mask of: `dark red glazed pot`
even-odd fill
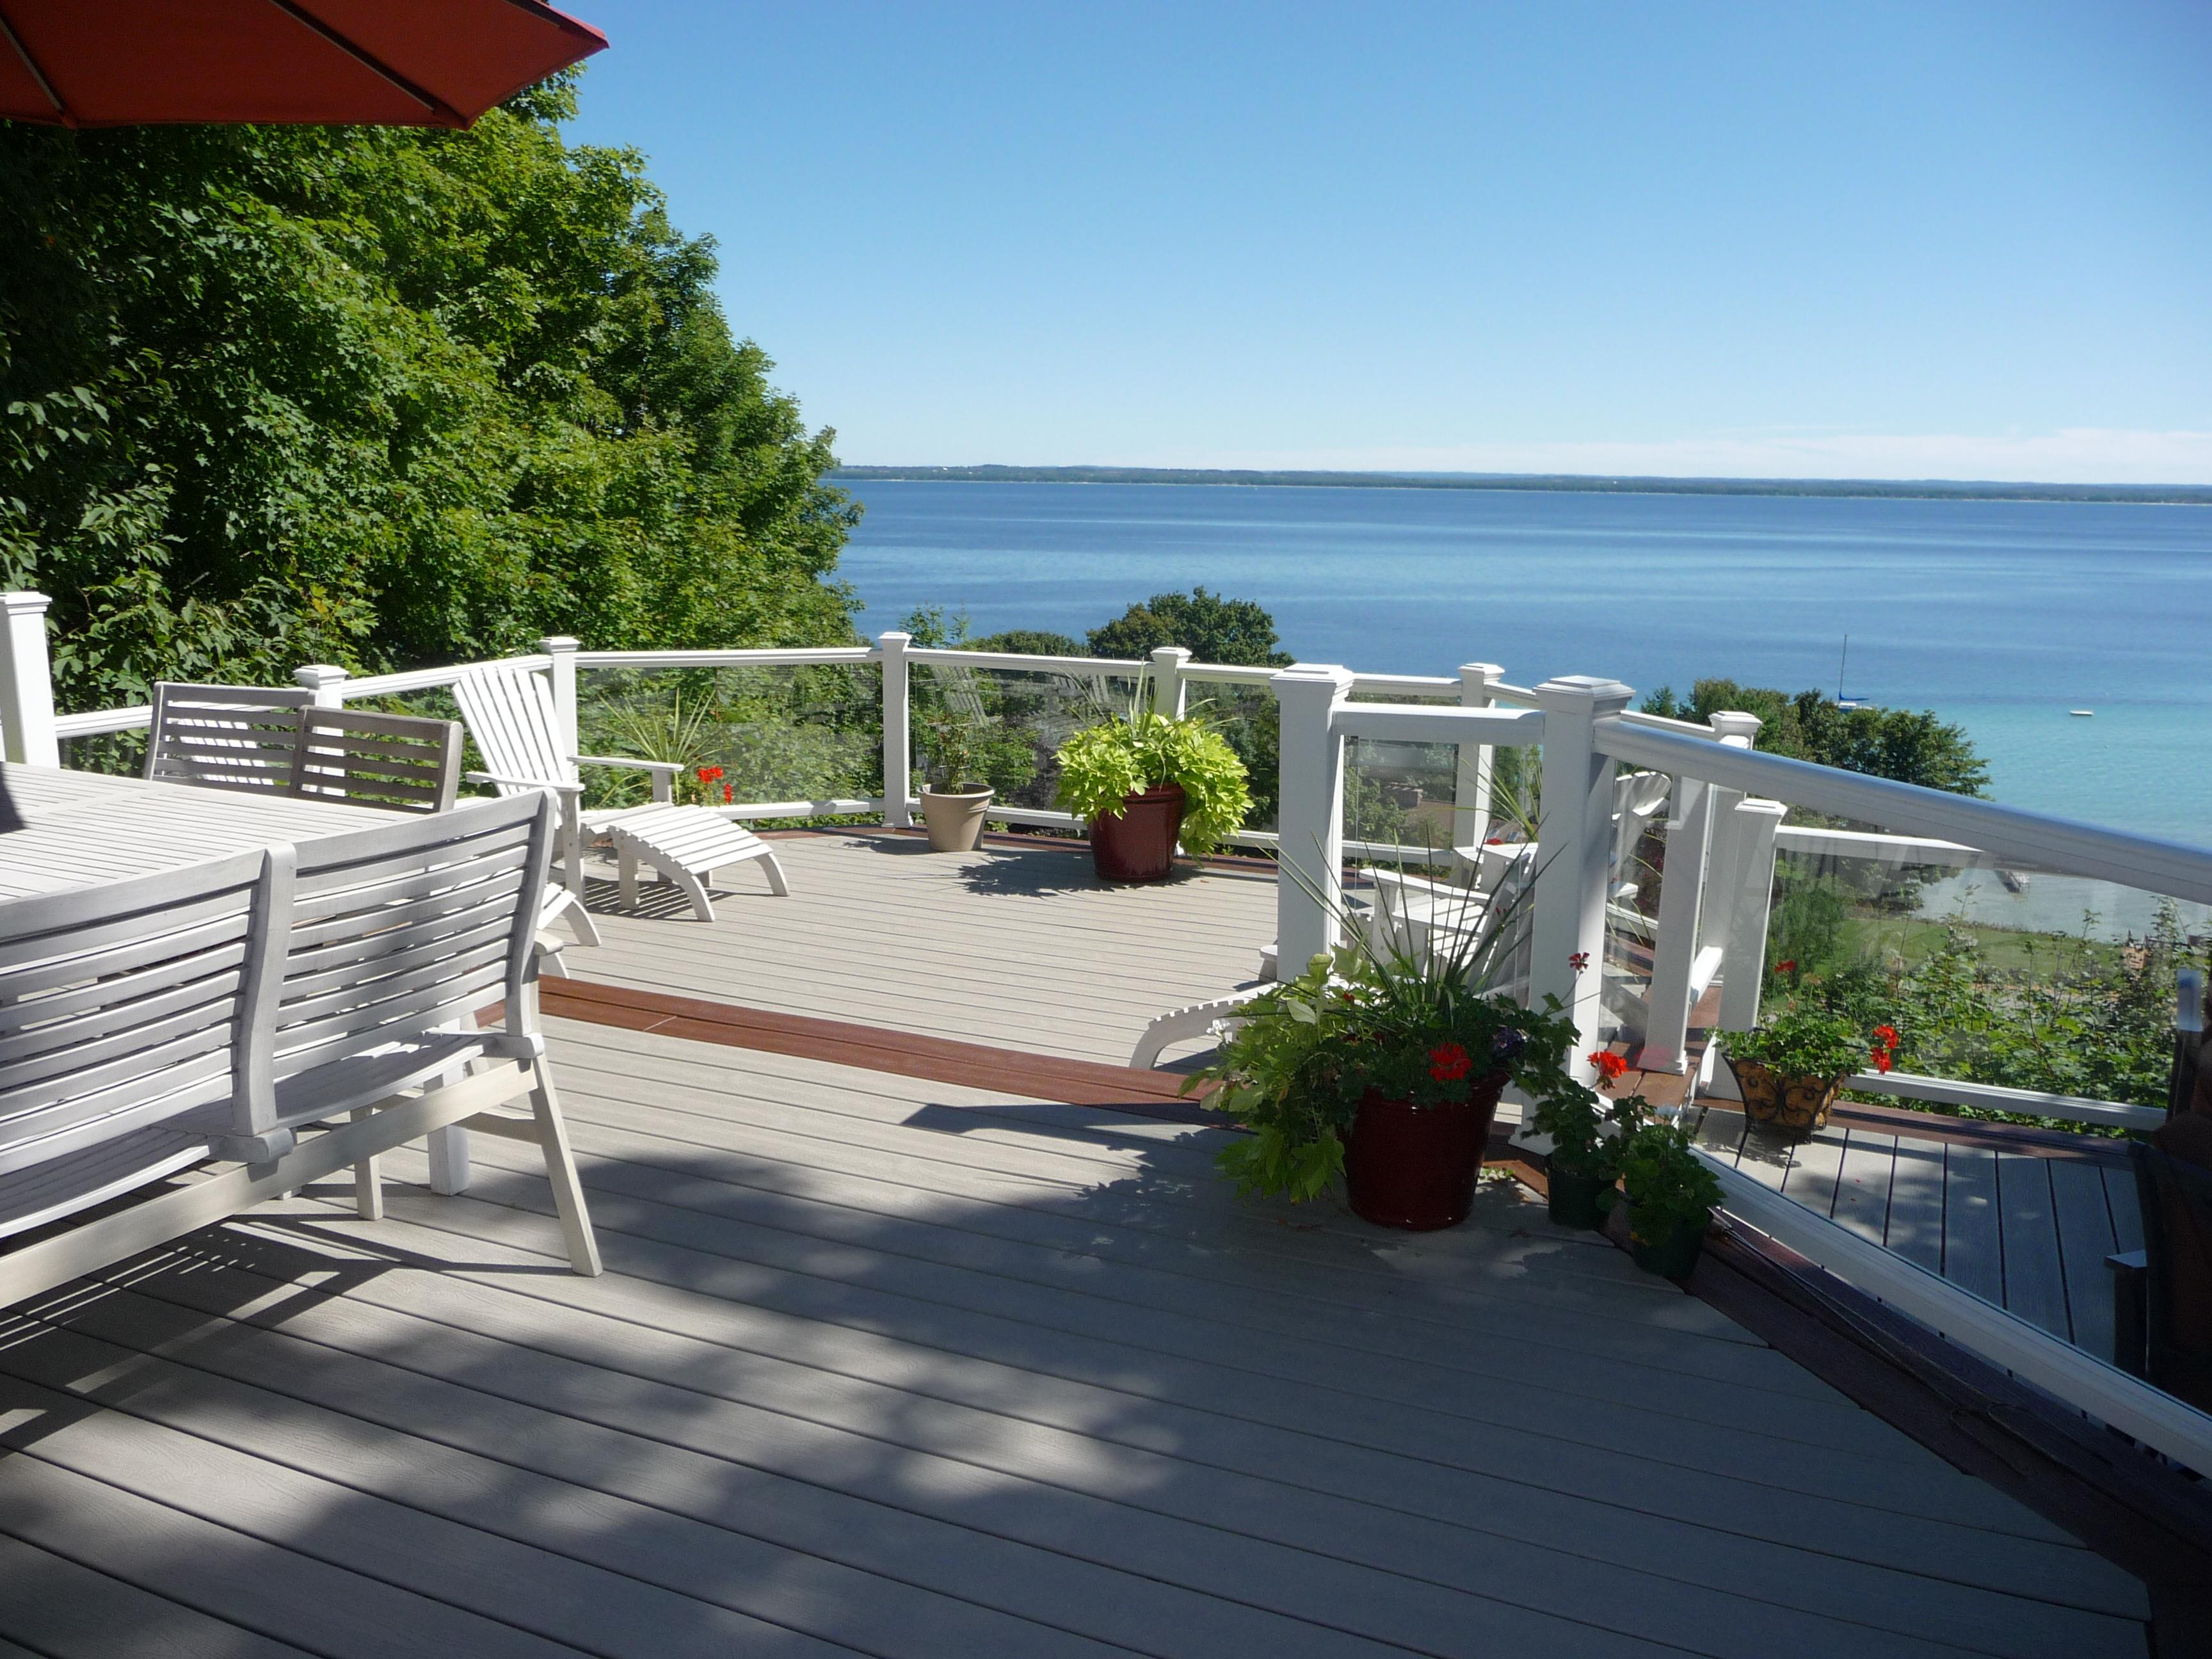
[[[1467,1103],[1421,1108],[1370,1093],[1362,1102],[1345,1140],[1347,1193],[1351,1207],[1359,1217],[1378,1224],[1411,1231],[1437,1231],[1463,1222],[1470,1210],[1483,1154],[1508,1073],[1502,1069],[1474,1080]]]
[[[1119,816],[1094,818],[1087,829],[1097,873],[1102,880],[1118,883],[1157,882],[1169,877],[1186,803],[1182,787],[1168,783],[1126,797]]]

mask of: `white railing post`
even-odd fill
[[[1688,1022],[1696,997],[1693,981],[1698,948],[1698,925],[1712,823],[1712,787],[1701,780],[1679,775],[1673,777],[1667,832],[1644,1044],[1637,1062],[1643,1070],[1685,1073]]]
[[[1334,711],[1348,695],[1354,676],[1342,666],[1297,664],[1272,675],[1269,686],[1279,707],[1279,852],[1277,945],[1279,976],[1286,980],[1299,975],[1314,957],[1331,952],[1338,940],[1338,915],[1341,906],[1344,738],[1332,728]]]
[[[1193,653],[1187,648],[1176,646],[1157,647],[1150,654],[1152,679],[1152,707],[1155,712],[1166,718],[1179,718],[1184,714],[1186,687],[1181,671]]]
[[[893,631],[878,636],[882,676],[882,762],[884,824],[896,828],[910,827],[913,819],[909,805],[911,754],[908,648],[911,641],[910,634]]]
[[[1735,858],[1733,894],[1719,894],[1719,902],[1731,905],[1727,963],[1724,968],[1718,1026],[1722,1030],[1749,1030],[1758,1023],[1765,963],[1767,934],[1775,861],[1775,832],[1788,808],[1781,802],[1752,798],[1740,800],[1734,808]]]
[[[1546,995],[1556,996],[1582,1036],[1569,1059],[1571,1073],[1585,1083],[1595,1077],[1583,1042],[1595,1046],[1602,1016],[1605,910],[1614,834],[1612,812],[1614,761],[1595,746],[1595,721],[1626,710],[1634,693],[1618,680],[1571,675],[1547,681],[1534,689],[1544,717],[1540,805],[1533,912],[1529,1006],[1540,1006]]]
[[[563,755],[573,756],[580,751],[576,652],[580,649],[580,641],[572,636],[556,635],[542,637],[539,648],[551,658],[549,676],[555,705],[556,737]]]
[[[1492,787],[1494,751],[1491,745],[1463,742],[1458,746],[1452,839],[1455,848],[1479,847],[1489,834],[1492,796]],[[1461,707],[1474,708],[1490,708],[1494,702],[1493,687],[1502,678],[1504,669],[1496,664],[1477,663],[1461,666]]]
[[[60,765],[46,624],[49,597],[33,591],[0,593],[0,755],[11,763],[56,768]]]
[[[1727,951],[1736,883],[1738,825],[1733,808],[1745,798],[1741,791],[1714,786],[1710,791],[1711,836],[1704,887],[1719,896],[1715,902],[1701,904],[1699,942],[1702,947]],[[1752,748],[1761,723],[1757,717],[1737,711],[1713,714],[1710,723],[1723,745],[1738,748]]]
[[[343,684],[349,677],[349,671],[343,667],[331,665],[307,665],[294,670],[295,680],[311,692],[313,706],[319,708],[336,709],[343,708]]]

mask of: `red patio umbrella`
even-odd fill
[[[0,0],[0,118],[81,127],[162,123],[258,123],[466,126],[492,105],[608,45],[599,32],[535,0]]]

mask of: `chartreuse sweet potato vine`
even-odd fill
[[[1060,771],[1056,796],[1061,809],[1088,819],[1118,817],[1127,796],[1160,785],[1180,784],[1187,798],[1180,838],[1184,851],[1195,858],[1212,851],[1225,836],[1241,828],[1249,806],[1248,778],[1243,764],[1221,735],[1197,716],[1171,718],[1146,710],[1077,732],[1057,751]]]

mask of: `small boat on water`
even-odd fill
[[[1996,872],[1998,879],[2002,886],[2009,892],[2017,895],[2026,893],[2030,884],[2030,878],[2023,872],[2000,867]]]
[[[2073,717],[2084,718],[2094,717],[2094,710],[2084,708],[2075,708],[2069,711],[2069,715]]]

